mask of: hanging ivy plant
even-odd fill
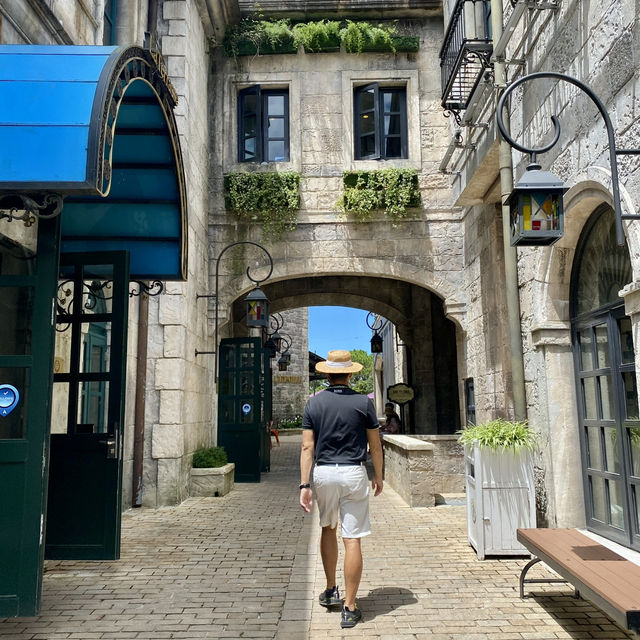
[[[228,174],[224,177],[225,199],[226,208],[237,216],[240,220],[259,221],[262,225],[263,235],[274,240],[280,238],[284,232],[295,229],[297,214],[300,204],[299,186],[301,174],[293,172],[261,172],[259,173],[236,173]]]
[[[420,192],[418,186],[418,174],[416,170],[410,169],[382,169],[384,170],[344,172],[343,181],[344,190],[342,199],[338,206],[343,213],[354,215],[356,219],[362,222],[369,220],[374,211],[381,210],[395,222],[407,216],[407,208],[419,206],[420,202]]]

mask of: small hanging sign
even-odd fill
[[[14,386],[7,384],[0,384],[0,417],[6,417],[14,410],[18,403],[20,398],[20,395],[18,391]]]

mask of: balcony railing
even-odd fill
[[[473,94],[486,68],[490,66],[492,47],[490,15],[490,2],[486,0],[457,0],[453,10],[440,54],[442,97],[441,103],[444,109],[456,114],[467,108]]]

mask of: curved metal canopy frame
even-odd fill
[[[0,159],[0,216],[11,218],[1,210],[15,210],[25,203],[25,195],[37,203],[54,200],[58,210],[62,209],[62,251],[87,251],[130,250],[132,279],[187,279],[187,204],[183,163],[174,112],[177,101],[159,54],[137,47],[116,47],[0,45],[0,147],[15,150]],[[51,214],[52,209],[39,206],[31,212],[32,220]]]

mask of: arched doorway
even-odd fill
[[[617,245],[614,214],[610,207],[604,206],[594,212],[585,226],[578,243],[571,281],[571,312],[572,340],[575,364],[586,517],[588,529],[625,545],[640,549],[640,520],[639,509],[640,487],[640,423],[631,319],[627,316],[619,291],[633,279],[628,249]]]

